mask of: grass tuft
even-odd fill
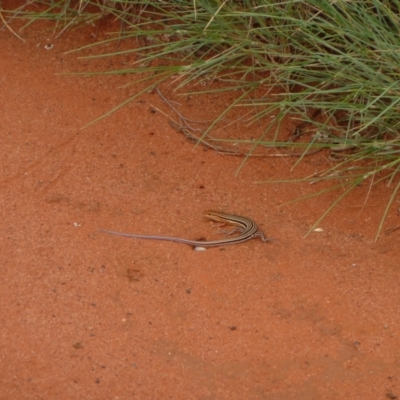
[[[121,30],[107,40],[78,50],[100,45],[116,43],[116,51],[89,57],[112,57],[130,53],[137,58],[131,68],[107,73],[141,74],[144,79],[161,82],[173,78],[177,89],[181,89],[194,82],[217,79],[225,85],[214,90],[211,84],[205,91],[235,91],[237,98],[210,127],[205,134],[234,107],[252,106],[255,110],[250,122],[265,125],[257,140],[250,145],[249,155],[258,147],[291,148],[300,137],[308,137],[303,156],[313,149],[324,149],[334,161],[333,167],[314,179],[324,180],[337,179],[344,185],[342,194],[327,212],[356,186],[368,179],[373,185],[385,180],[389,185],[397,178],[400,162],[399,118],[400,102],[400,2],[383,0],[350,1],[346,0],[276,1],[178,0],[173,2],[144,0],[94,1],[75,1],[61,0],[29,2],[30,12],[25,7],[2,13],[3,18],[25,18],[27,25],[38,19],[51,19],[56,23],[57,36],[73,26],[95,22],[108,14],[121,21]],[[295,134],[288,140],[284,140],[276,128],[284,121],[295,118],[298,122]],[[136,46],[120,51],[117,46],[122,40],[134,42]],[[397,183],[383,217],[387,215],[390,205],[394,201],[399,187]],[[38,6],[38,12],[31,9]]]

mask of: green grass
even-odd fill
[[[236,98],[210,126],[205,135],[229,112],[236,107],[255,107],[251,122],[264,126],[257,140],[252,142],[249,154],[259,146],[293,147],[293,143],[283,141],[277,128],[284,120],[293,119],[307,121],[314,129],[305,149],[322,148],[338,160],[331,169],[314,179],[326,180],[337,179],[343,191],[336,201],[342,200],[356,185],[368,180],[374,185],[383,181],[395,187],[377,232],[377,237],[381,231],[384,219],[399,189],[397,174],[400,167],[399,113],[400,107],[400,1],[379,0],[353,1],[338,0],[300,1],[252,0],[232,1],[209,0],[175,1],[76,1],[37,1],[41,11],[21,9],[2,13],[5,18],[26,18],[28,24],[38,19],[52,19],[56,24],[57,35],[72,27],[85,23],[92,23],[108,14],[121,21],[121,29],[107,40],[108,44],[115,43],[115,51],[91,57],[113,57],[123,54],[136,54],[137,60],[131,69],[103,72],[136,74],[138,81],[149,79],[161,82],[174,78],[175,88],[181,90],[194,82],[215,78],[224,83],[223,91],[234,91]],[[141,45],[130,49],[118,50],[118,42],[132,39]],[[207,92],[213,92],[213,86],[208,86]]]

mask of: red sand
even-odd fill
[[[157,110],[172,113],[156,93],[147,93],[104,120],[85,129],[80,128],[117,105],[144,86],[120,87],[135,78],[131,76],[70,76],[57,73],[124,68],[124,59],[91,63],[64,52],[93,41],[96,27],[75,31],[53,41],[51,25],[43,24],[46,30],[29,28],[19,33],[26,41],[22,42],[4,28],[0,33],[1,121],[1,223],[0,340],[1,347],[0,399],[305,399],[394,399],[400,396],[399,230],[373,241],[379,222],[392,190],[383,183],[370,190],[367,184],[358,188],[320,224],[324,231],[303,236],[339,193],[287,205],[282,204],[316,190],[307,183],[287,185],[253,183],[269,179],[287,179],[311,174],[330,165],[325,153],[306,158],[292,173],[290,169],[297,160],[290,158],[264,158],[248,160],[239,175],[235,175],[241,159],[196,147],[169,126],[167,117]],[[99,233],[99,228],[146,234],[167,234],[196,239],[209,236],[216,226],[202,219],[202,212],[213,207],[253,218],[274,242],[265,244],[257,239],[238,245],[195,252],[188,246],[173,243],[133,240]],[[231,96],[205,96],[201,100],[204,113],[229,103]],[[190,105],[190,99],[180,97],[179,111],[196,120],[196,108]],[[384,228],[400,225],[397,199]],[[168,97],[177,100],[171,86],[161,87]],[[48,51],[43,47],[50,42],[55,46]]]

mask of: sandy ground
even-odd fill
[[[109,117],[84,129],[81,128],[145,86],[122,86],[136,79],[132,76],[70,76],[59,72],[118,69],[130,64],[129,57],[114,60],[106,59],[93,63],[64,52],[94,40],[95,27],[73,32],[53,41],[50,25],[43,24],[43,29],[28,28],[20,33],[25,43],[4,29],[0,33],[1,124],[0,139],[1,192],[0,279],[0,399],[321,399],[396,399],[400,395],[399,230],[374,240],[379,221],[392,189],[381,183],[371,190],[367,183],[359,187],[320,224],[323,231],[303,236],[341,191],[285,206],[286,202],[319,189],[309,184],[255,184],[270,179],[293,179],[329,167],[327,155],[322,152],[301,162],[294,170],[295,158],[273,157],[250,159],[237,175],[241,159],[220,154],[200,146],[196,147],[167,123],[171,111],[155,91],[146,93]],[[251,217],[274,242],[264,243],[257,239],[240,244],[198,252],[183,244],[128,239],[99,232],[99,228],[146,234],[166,234],[188,238],[219,237],[216,226],[202,218],[203,211],[211,208]],[[178,98],[171,81],[160,87],[185,115],[195,120],[229,103],[231,95],[182,96]],[[399,202],[396,198],[384,228],[400,225]],[[241,136],[232,125],[232,137]]]

